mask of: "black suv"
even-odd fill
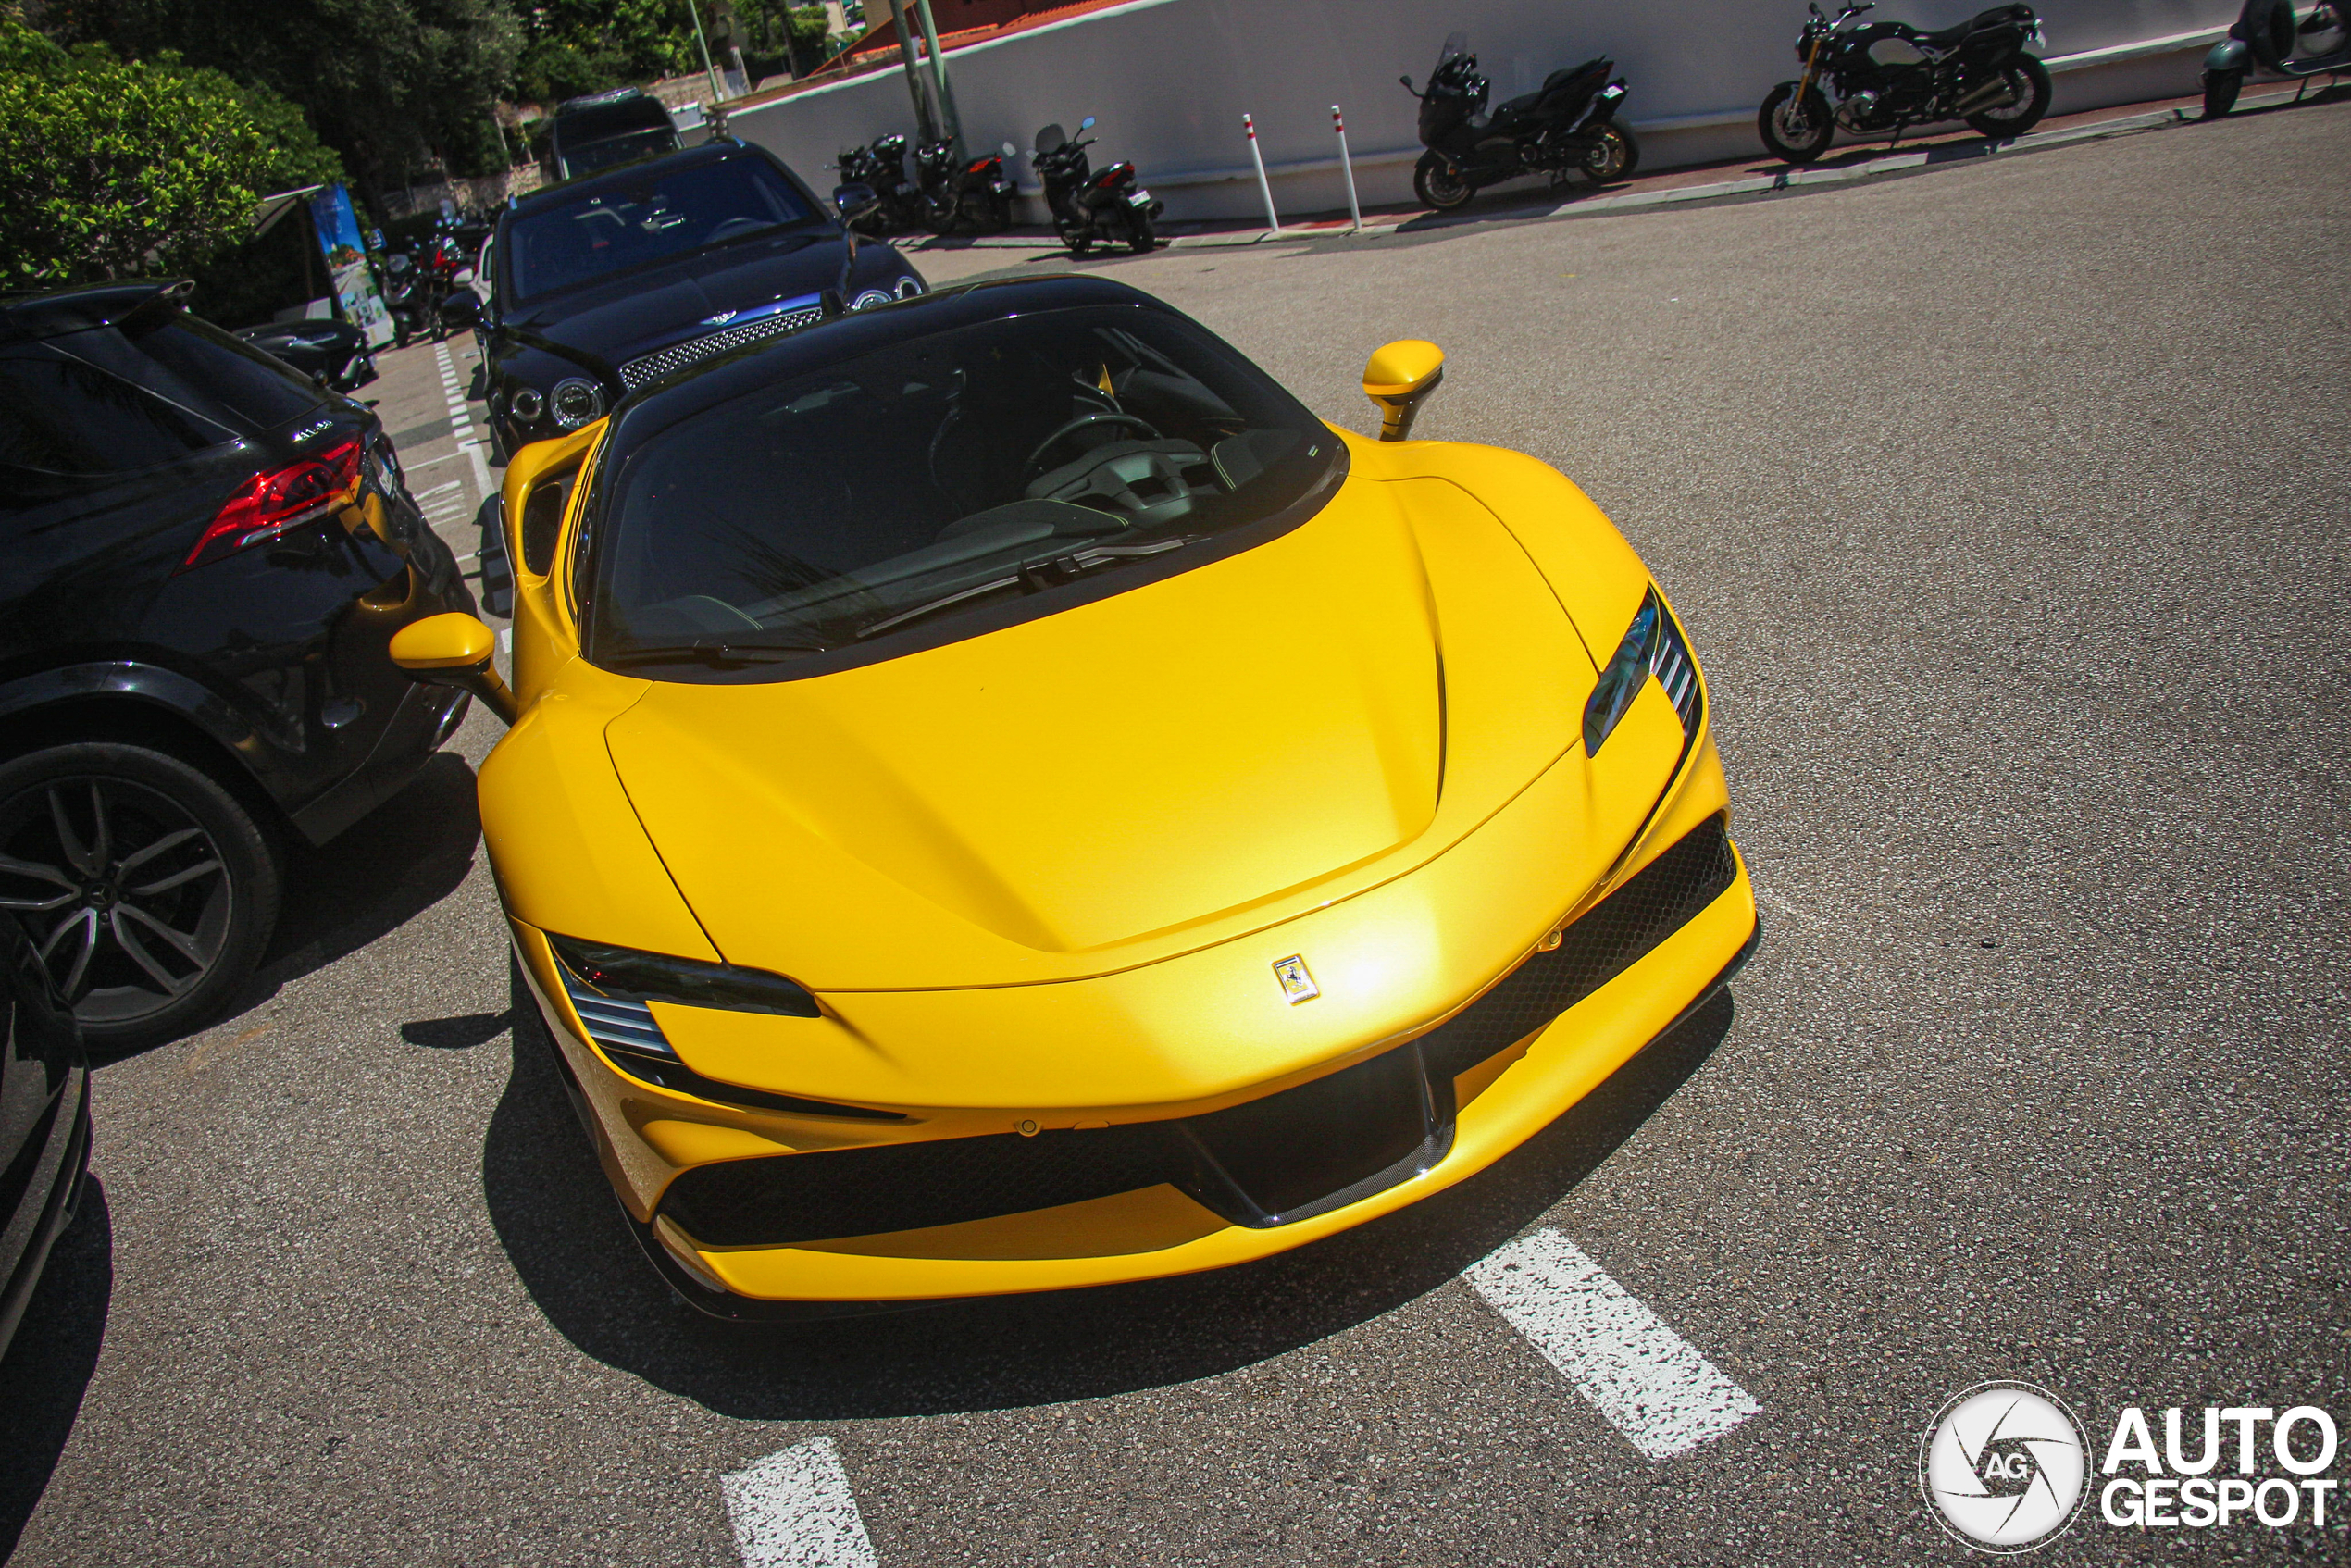
[[[449,548],[425,525],[375,414],[185,312],[190,284],[133,281],[0,299],[0,910],[15,911],[93,1051],[130,1049],[183,1032],[224,1001],[264,954],[278,912],[281,834],[323,843],[399,789],[463,717],[463,695],[410,682],[388,660],[390,635],[417,617],[475,607]]]
[[[494,442],[503,456],[531,442],[567,435],[606,414],[628,392],[705,358],[840,315],[921,293],[926,283],[890,245],[852,234],[782,163],[760,149],[728,141],[624,165],[516,199],[500,216],[491,246],[490,303],[468,292],[454,294],[442,307],[444,321],[475,327],[485,345],[486,385]]]

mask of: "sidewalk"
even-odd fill
[[[1907,140],[1897,146],[1875,141],[1840,148],[1813,165],[1792,168],[1766,156],[1682,167],[1598,188],[1576,184],[1566,196],[1534,183],[1515,182],[1449,214],[1412,205],[1364,210],[1361,236],[1381,236],[1491,222],[1567,218],[1704,201],[1763,198],[1790,191],[1849,183],[1992,156],[2009,156],[2109,137],[2198,122],[2202,110],[2200,94],[2051,117],[2024,137],[1994,143],[1963,127]],[[1284,220],[1278,232],[1243,219],[1163,224],[1171,249],[1350,238],[1350,218],[1342,211]],[[986,236],[902,243],[902,248],[918,252],[972,249],[1057,249],[1060,243],[1051,230],[1031,228]],[[2291,86],[2242,99],[2234,112],[2240,116],[2291,103],[2296,94]]]

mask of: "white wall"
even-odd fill
[[[1409,202],[1417,106],[1395,80],[1403,73],[1423,83],[1447,31],[1464,29],[1499,100],[1536,88],[1549,70],[1605,53],[1631,84],[1625,113],[1642,137],[1645,168],[1760,153],[1752,116],[1769,87],[1797,73],[1794,46],[1805,15],[1804,0],[1698,0],[1672,6],[1610,0],[1136,0],[1130,4],[951,52],[946,59],[967,142],[977,147],[1013,141],[1024,186],[1035,184],[1025,156],[1040,124],[1096,116],[1097,160],[1131,157],[1173,219],[1261,214],[1240,118],[1253,113],[1279,207],[1287,216],[1344,208],[1328,110],[1342,104],[1364,205]],[[2059,67],[2059,112],[2196,91],[2203,41],[2233,19],[2238,0],[2040,0],[2049,59]],[[785,157],[821,194],[836,179],[825,167],[842,146],[913,125],[904,73],[891,68],[731,112],[730,131]],[[1931,29],[1964,19],[1989,0],[1882,0],[1882,13]],[[2099,56],[2167,38],[2177,42],[2115,61]],[[1026,220],[1042,221],[1041,206],[1030,201]]]

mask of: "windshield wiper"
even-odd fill
[[[1137,545],[1100,545],[1020,563],[1011,573],[940,596],[858,628],[853,635],[858,641],[870,638],[966,602],[1014,588],[1032,593],[1058,584],[1074,581],[1094,568],[1129,559],[1158,554],[1204,539],[1203,535],[1182,535]]]
[[[603,661],[618,667],[693,662],[719,669],[737,668],[754,662],[769,662],[793,656],[831,651],[829,644],[809,641],[767,641],[749,642],[713,638],[680,643],[642,645],[618,651]]]

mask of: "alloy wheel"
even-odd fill
[[[212,837],[183,806],[157,790],[117,777],[80,776],[44,781],[0,803],[0,908],[17,912],[61,994],[84,1022],[127,1024],[160,1011],[189,992],[217,967],[229,933],[237,892],[225,858]]]

